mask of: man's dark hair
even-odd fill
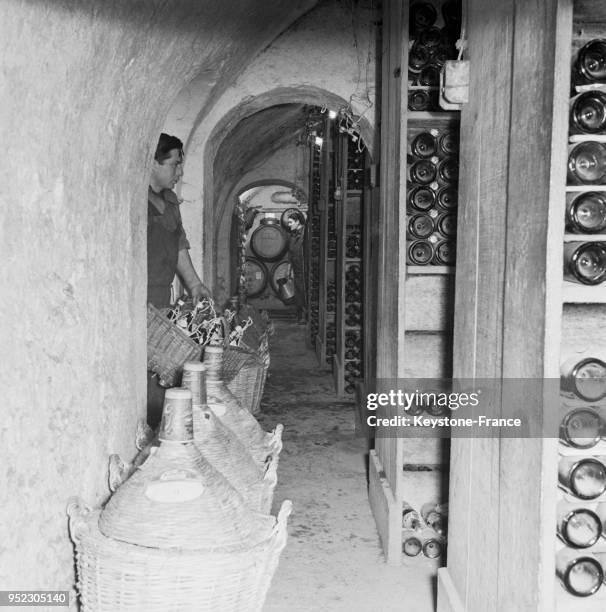
[[[178,149],[183,157],[183,143],[179,138],[165,133],[161,133],[157,146],[154,159],[160,163],[169,158],[171,150]]]
[[[294,211],[290,213],[289,213],[287,217],[288,219],[292,219],[296,221],[297,221],[303,225],[305,225],[306,219],[305,221],[305,217],[302,212],[298,211]]]

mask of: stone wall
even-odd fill
[[[315,3],[311,0],[294,2],[243,0],[218,3],[209,1],[5,0],[0,4],[0,61],[2,65],[0,131],[3,152],[0,256],[2,260],[0,308],[0,344],[3,350],[0,491],[0,583],[3,589],[69,589],[73,583],[73,552],[67,534],[65,508],[69,497],[76,494],[95,507],[107,497],[106,470],[108,453],[117,452],[127,459],[133,457],[136,420],[145,413],[145,380],[146,194],[152,149],[180,90],[199,74],[207,92],[195,102],[199,108],[224,91],[228,80],[293,20]]]

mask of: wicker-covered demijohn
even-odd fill
[[[222,368],[223,347],[215,346],[206,346],[204,353],[204,362],[207,366],[207,379],[208,405],[221,422],[235,433],[256,461],[264,465],[272,456],[281,453],[283,424],[278,424],[273,432],[264,431],[253,415],[243,408],[237,399],[224,383],[221,376]]]
[[[194,440],[202,456],[214,467],[225,476],[228,481],[243,497],[250,507],[264,513],[269,513],[277,480],[278,454],[273,454],[264,466],[255,461],[250,453],[234,433],[220,421],[208,407],[206,391],[206,366],[199,362],[187,362],[184,366],[182,386],[192,390],[193,400],[192,406],[193,412]]]
[[[199,453],[192,439],[191,391],[171,388],[167,393],[158,446],[153,447],[146,461],[120,486],[100,513],[91,511],[78,502],[71,503],[68,509],[71,536],[76,546],[78,588],[82,611],[87,612],[175,612],[183,610],[239,612],[260,611],[286,537],[286,521],[291,509],[291,502],[284,502],[278,518],[250,511],[239,494]]]
[[[243,340],[247,346],[255,350],[259,347],[262,338],[270,333],[272,326],[266,311],[260,311],[248,304],[244,304],[240,306],[238,314],[241,319],[250,318],[252,323],[244,332]]]
[[[226,346],[223,353],[222,377],[227,387],[235,396],[243,407],[252,414],[259,413],[260,405],[266,376],[265,365],[254,351],[240,346]]]

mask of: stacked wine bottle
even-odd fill
[[[312,209],[317,209],[317,203],[321,196],[321,147],[316,144],[312,144],[311,157],[311,199],[310,201]]]
[[[593,595],[601,588],[606,572],[606,435],[606,363],[596,358],[589,357],[582,359],[575,358],[563,364],[561,381],[562,401],[562,418],[560,426],[560,453],[558,469],[559,488],[563,492],[557,508],[557,533],[562,544],[557,552],[556,563],[557,574],[564,588],[573,596],[584,597]]]
[[[564,277],[568,281],[589,285],[599,285],[606,280],[606,182],[606,94],[603,90],[606,86],[606,40],[591,40],[580,49],[575,59],[572,72],[572,95],[570,103],[568,170],[568,185],[566,197],[566,231],[568,235],[564,245]]]
[[[329,281],[327,284],[326,309],[328,317],[326,325],[326,361],[328,365],[332,364],[333,356],[336,350],[336,329],[335,322],[336,300],[336,286],[334,281]]]
[[[335,215],[334,206],[330,206],[328,209],[327,220],[328,226],[327,249],[327,256],[330,260],[336,258],[337,248],[337,239],[336,234]]]
[[[315,342],[319,327],[319,300],[320,254],[320,217],[317,212],[310,217],[309,229],[310,243],[310,265],[308,282],[309,290],[309,318],[310,324],[309,328],[310,332],[311,345],[315,347]]]
[[[461,19],[461,3],[449,0],[441,4],[423,1],[413,2],[410,6],[410,45],[408,59],[408,109],[414,111],[432,111],[439,110],[438,101],[438,92],[440,73],[445,61],[458,58],[455,44],[460,35]]]
[[[412,265],[432,265],[451,266],[455,264],[456,248],[456,223],[458,172],[458,133],[450,128],[421,129],[416,131],[410,130],[410,150],[408,160],[409,181],[407,187],[407,264]]]
[[[346,330],[345,335],[345,358],[344,373],[345,385],[344,389],[346,394],[351,394],[355,393],[355,384],[359,379],[363,378],[362,353],[362,339],[361,332],[356,330]]]
[[[364,156],[363,152],[358,150],[358,141],[353,141],[352,139],[348,139],[347,166],[347,187],[348,191],[355,190],[362,190],[364,183]]]
[[[557,507],[557,532],[560,543],[556,556],[556,572],[564,589],[573,596],[594,598],[603,583],[606,572],[606,441],[606,363],[591,354],[582,359],[577,355],[563,363],[561,370],[562,411],[560,429],[558,484],[562,494]],[[565,281],[586,285],[599,285],[606,280],[606,187],[606,94],[602,90],[606,85],[606,40],[592,40],[581,46],[573,58],[569,123],[569,137],[565,221],[565,230],[563,271]],[[567,288],[576,293],[574,285],[567,284]]]
[[[344,369],[345,393],[350,394],[355,393],[355,381],[363,377],[362,356],[362,325],[363,321],[362,302],[362,280],[360,263],[350,263],[345,270],[345,298],[344,321],[346,327],[345,338]],[[353,250],[355,245],[360,245],[356,242],[348,241],[350,244],[349,249]],[[348,238],[354,238],[357,234],[351,233]]]
[[[331,365],[333,361],[333,357],[336,351],[336,328],[334,320],[332,321],[328,321],[326,325],[326,361],[327,365]]]
[[[346,267],[345,276],[345,291],[346,321],[346,326],[350,327],[359,326],[362,320],[351,315],[350,321],[347,320],[347,310],[349,306],[352,313],[355,310],[360,313],[362,306],[361,302],[362,288],[361,269],[359,264],[351,264]]]
[[[346,258],[351,259],[360,258],[362,253],[361,238],[361,231],[359,226],[348,226],[347,229],[345,251],[346,249]]]
[[[421,555],[431,559],[437,559],[443,556],[446,544],[447,522],[447,504],[440,504],[432,502],[424,503],[419,512],[409,504],[403,501],[402,526],[402,552],[408,557],[416,557]]]

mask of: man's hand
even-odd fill
[[[205,297],[212,297],[210,291],[201,281],[193,266],[189,253],[187,249],[181,249],[178,254],[177,268],[177,272],[187,289],[194,302]]]

